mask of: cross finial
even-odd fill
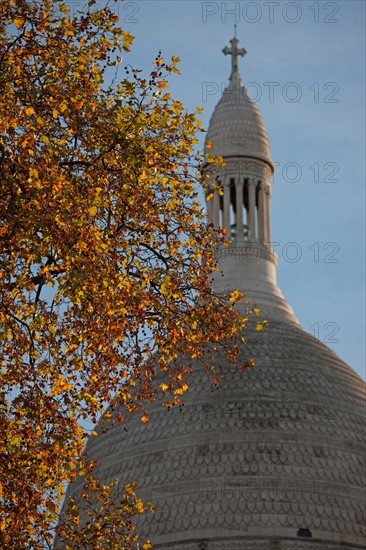
[[[236,37],[236,24],[234,27],[234,38],[230,40],[231,46],[230,48],[226,46],[222,51],[225,55],[230,54],[232,57],[232,70],[230,80],[236,79],[240,79],[238,68],[238,56],[244,57],[247,52],[244,48],[239,49],[238,46],[239,41]]]

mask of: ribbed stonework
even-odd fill
[[[271,177],[273,170],[267,134],[257,107],[250,99],[240,79],[237,56],[244,55],[235,37],[223,52],[233,56],[230,82],[212,116],[207,138],[213,145],[208,151],[223,156],[227,166],[221,169],[204,168],[209,175],[208,219],[218,227],[225,227],[232,242],[216,252],[224,276],[215,277],[214,286],[219,291],[239,289],[248,293],[251,304],[261,309],[261,316],[268,319],[270,327],[263,333],[249,332],[247,355],[254,356],[257,366],[243,372],[234,372],[219,355],[216,360],[223,365],[224,378],[218,391],[212,391],[209,375],[198,365],[191,376],[183,410],[166,410],[158,400],[149,409],[150,421],[146,426],[134,418],[89,441],[86,453],[98,463],[101,481],[138,481],[140,497],[152,502],[157,512],[142,516],[138,529],[142,537],[150,538],[158,550],[342,550],[366,548],[365,488],[366,456],[365,423],[365,384],[338,356],[319,341],[303,331],[277,285],[276,278],[277,259],[271,247],[270,224]],[[76,484],[69,490],[79,495],[81,487]]]
[[[350,548],[365,548],[365,458],[366,454],[363,401],[365,388],[358,376],[328,348],[295,325],[270,319],[270,327],[264,335],[252,335],[253,342],[248,351],[255,355],[257,366],[242,373],[235,373],[228,366],[221,388],[213,393],[208,375],[199,368],[192,376],[183,411],[176,410],[166,411],[159,402],[150,408],[150,423],[143,425],[137,420],[91,440],[87,449],[89,456],[100,462],[99,474],[104,482],[117,478],[138,481],[142,498],[152,501],[157,512],[145,516],[140,525],[141,533],[151,538],[156,548],[170,550],[232,550],[299,549],[344,550]]]

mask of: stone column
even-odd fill
[[[213,206],[213,222],[216,229],[220,228],[220,198],[218,188],[214,189]]]
[[[208,202],[206,198],[207,210],[207,215],[209,223],[214,223],[214,198],[212,197]],[[211,194],[211,191],[209,191],[209,194]]]
[[[226,228],[227,233],[227,236],[230,236],[230,205],[231,201],[230,192],[230,185],[227,181],[224,186],[224,202],[223,223],[223,227]]]
[[[256,222],[255,218],[256,198],[256,182],[254,178],[250,178],[248,182],[249,216],[248,224],[249,228],[250,238],[255,240],[256,236],[256,225],[255,227]]]
[[[236,240],[243,240],[243,182],[238,182],[236,185]]]
[[[262,182],[263,190],[263,242],[266,243],[268,242],[267,235],[267,202],[266,198],[267,192],[266,187],[267,189],[266,183]]]
[[[266,203],[266,241],[268,244],[269,247],[271,242],[270,221],[270,207],[271,187],[267,185],[265,197]]]
[[[266,238],[265,223],[265,183],[260,181],[259,187],[259,191],[258,212],[258,237],[261,242],[264,242]]]

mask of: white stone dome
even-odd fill
[[[242,84],[239,78],[233,78],[226,88],[211,117],[206,142],[212,142],[212,149],[206,151],[213,155],[219,155],[223,157],[246,157],[259,159],[273,166],[271,159],[269,140],[262,118],[254,101],[250,98],[246,89]]]
[[[264,335],[251,334],[250,340],[257,340],[250,347],[258,365],[242,373],[235,373],[226,365],[223,357],[217,356],[224,366],[225,378],[218,391],[212,391],[209,374],[197,363],[189,381],[190,389],[184,399],[185,409],[167,411],[159,399],[149,407],[150,421],[146,426],[133,416],[125,425],[117,425],[106,433],[90,439],[86,449],[88,456],[99,463],[98,473],[103,484],[118,478],[121,482],[138,481],[138,494],[146,501],[153,502],[156,512],[143,515],[138,527],[139,534],[151,538],[157,550],[322,550],[365,549],[364,477],[366,454],[365,430],[363,429],[365,384],[335,353],[297,326],[270,320],[270,327]],[[76,483],[74,495],[80,494],[81,486]],[[165,380],[158,377],[157,383]]]

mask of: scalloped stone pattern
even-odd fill
[[[261,116],[256,105],[249,96],[245,88],[239,80],[232,80],[226,88],[211,117],[207,134],[206,141],[212,142],[213,146],[207,153],[214,155],[219,155],[230,158],[235,156],[261,159],[272,166],[272,162],[270,156],[270,148],[268,136]]]
[[[154,505],[156,512],[142,515],[138,527],[140,535],[151,539],[155,548],[169,550],[242,550],[340,550],[366,548],[365,493],[366,449],[364,415],[365,383],[335,353],[301,329],[294,331],[275,324],[263,334],[248,334],[248,353],[255,358],[257,366],[243,372],[233,371],[218,354],[225,376],[217,391],[211,387],[209,375],[198,365],[189,379],[190,389],[185,397],[183,410],[166,410],[159,400],[150,406],[150,422],[144,425],[134,418],[89,441],[86,454],[99,462],[99,474],[103,483],[117,478],[121,481],[138,481],[138,494]],[[73,494],[81,490],[74,484]]]

